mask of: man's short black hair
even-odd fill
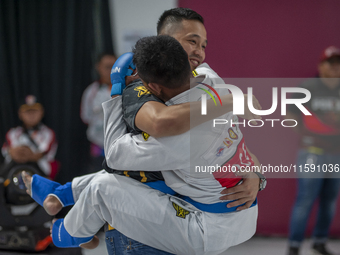
[[[191,70],[187,54],[179,42],[175,39],[167,35],[162,35],[156,36],[145,37],[138,40],[133,51],[134,55],[133,60],[137,68],[139,76],[147,83],[155,83],[170,88],[178,88],[189,82],[191,73]]]
[[[196,20],[204,24],[204,20],[202,16],[196,12],[188,8],[174,8],[164,12],[160,17],[157,24],[157,34],[161,34],[160,33],[165,26],[171,23],[179,23],[183,21],[184,20]]]

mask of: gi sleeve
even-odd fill
[[[147,137],[142,134],[133,135],[133,134],[126,134],[126,126],[122,116],[122,102],[121,97],[117,97],[104,103],[103,102],[104,116],[104,127],[105,139],[104,143],[106,159],[107,164],[110,168],[114,169],[134,171],[155,171],[172,170],[186,168],[190,166],[190,151],[189,140],[190,142],[189,132],[177,136],[157,138]]]

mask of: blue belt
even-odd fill
[[[210,204],[205,204],[197,202],[186,196],[183,196],[179,195],[169,187],[166,185],[164,181],[153,181],[155,182],[151,182],[143,183],[152,188],[171,195],[177,196],[180,198],[196,207],[199,210],[211,213],[222,213],[235,212],[238,207],[244,205],[244,204],[237,206],[229,208],[226,205],[234,201],[231,201],[218,203]],[[257,198],[256,198],[252,205],[250,207],[257,205]]]

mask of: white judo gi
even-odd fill
[[[86,237],[94,235],[103,224],[107,222],[125,235],[150,246],[176,254],[219,254],[230,247],[246,241],[255,233],[257,216],[257,205],[239,212],[221,213],[210,213],[199,210],[195,207],[179,198],[161,192],[148,187],[142,183],[127,177],[101,172],[101,174],[76,179],[72,184],[73,192],[76,203],[65,218],[65,228],[74,237]],[[200,166],[205,165],[223,164],[242,147],[242,135],[238,128],[232,131],[234,135],[232,143],[224,148],[226,157],[220,157],[217,152],[225,143],[225,138],[230,137],[230,127],[213,128],[211,123],[205,123],[183,134],[177,136],[158,138],[150,137],[146,139],[141,135],[126,134],[126,128],[122,116],[121,98],[118,97],[103,103],[105,123],[105,153],[108,166],[114,169],[125,170],[164,171],[163,175],[167,185],[180,194],[187,196],[198,202],[206,204],[219,203],[220,193],[224,188],[210,172],[196,174],[193,170],[193,164]],[[201,92],[193,88],[178,95],[170,100],[167,105],[183,103],[194,100],[199,100]],[[208,79],[219,77],[204,63],[200,69],[208,76],[204,83],[208,83]],[[234,118],[230,112],[222,118]]]

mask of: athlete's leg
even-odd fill
[[[31,176],[23,170],[22,177],[26,187],[26,192],[38,203],[43,206],[46,212],[50,215],[55,215],[61,210],[64,205],[63,199],[65,203],[65,199],[60,198],[61,196],[51,195],[59,188],[63,186],[56,182],[48,180],[48,179],[37,175]],[[65,198],[70,196],[70,193],[64,196]],[[69,188],[71,186],[68,184]],[[66,189],[61,189],[62,191]]]
[[[137,181],[127,177],[108,174],[105,176],[96,176],[90,184],[84,189],[78,201],[66,216],[64,221],[66,230],[71,236],[82,238],[93,236],[104,223],[107,222],[125,235],[133,239],[158,249],[177,254],[202,254],[204,244],[203,237],[203,215],[201,211],[178,207],[180,213],[176,217],[176,210],[169,196],[156,190],[152,189]]]
[[[257,206],[240,212],[218,214],[202,212],[190,204],[180,199],[150,188],[142,183],[127,177],[110,174],[97,175],[81,194],[77,202],[64,219],[66,234],[76,237],[83,238],[91,236],[106,222],[128,237],[155,248],[176,254],[220,254],[229,247],[248,240],[256,232]]]
[[[27,189],[27,193],[35,200],[41,205],[42,205],[48,214],[52,215],[56,215],[64,206],[71,205],[78,199],[81,192],[84,188],[93,178],[96,174],[100,174],[106,171],[104,170],[95,173],[86,175],[79,177],[74,178],[70,184],[70,182],[63,185],[40,176],[35,175],[33,179],[30,175],[25,172],[22,173],[22,177],[24,182]]]
[[[77,177],[72,180],[72,184],[62,185],[58,183],[54,182],[42,177],[40,180],[44,180],[45,188],[47,184],[48,193],[50,192],[54,195],[48,195],[45,199],[43,198],[47,193],[38,190],[43,187],[36,185],[35,190],[35,195],[42,195],[38,200],[43,201],[43,206],[47,213],[51,215],[55,215],[63,208],[63,204],[60,201],[60,197],[66,194],[66,195],[70,196],[71,191],[73,196],[74,201],[77,201],[79,197],[81,192],[90,182],[96,174],[100,174],[106,172],[103,170],[99,172],[78,177]],[[123,240],[129,240],[129,242],[133,242],[133,247],[139,247],[138,251],[142,250],[145,251],[149,254],[167,254],[167,253],[148,246],[128,238],[122,234],[115,230],[115,235],[116,239]],[[23,179],[25,183],[27,189],[27,193],[32,196],[32,177],[26,173],[23,173]],[[89,243],[83,244],[80,247],[94,249],[98,244],[98,238],[94,237]],[[122,244],[119,246],[116,245],[115,251],[114,249],[115,254],[123,254],[129,248],[124,248],[123,242],[119,242]],[[57,199],[54,193],[57,188],[64,191],[62,195],[59,191]],[[110,244],[112,244],[112,239],[106,239],[105,241]],[[68,191],[64,189],[69,189]],[[107,251],[110,253],[110,250]]]
[[[75,202],[78,200],[81,193],[85,188],[92,180],[94,177],[100,174],[106,174],[108,173],[104,170],[101,170],[95,173],[89,174],[73,178],[72,183],[72,190],[73,198]]]

